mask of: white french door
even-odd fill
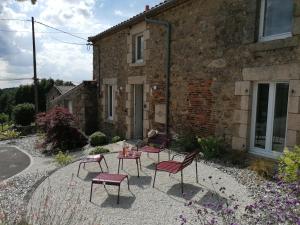
[[[251,129],[251,133],[250,152],[268,157],[276,158],[281,155],[284,149],[286,141],[287,119],[288,98],[289,88],[289,84],[286,82],[259,82],[254,85],[253,101],[252,114]]]

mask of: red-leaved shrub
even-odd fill
[[[71,150],[82,147],[87,144],[87,138],[80,130],[75,127],[75,119],[73,115],[67,109],[60,107],[55,107],[55,108],[46,113],[41,113],[37,115],[37,123],[40,129],[46,133],[46,137],[44,143],[45,146],[51,144],[52,149]]]

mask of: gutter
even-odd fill
[[[165,82],[166,87],[165,91],[166,111],[165,131],[165,133],[168,137],[169,135],[169,117],[170,93],[170,77],[171,57],[171,25],[169,22],[165,21],[151,19],[145,18],[145,22],[148,23],[150,23],[162,26],[166,29],[165,51],[165,58],[166,56],[165,63],[165,78],[166,78]]]

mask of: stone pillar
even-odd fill
[[[248,143],[247,141],[248,139],[250,127],[250,112],[251,108],[250,104],[251,100],[250,96],[251,82],[249,81],[239,81],[235,83],[235,95],[239,100],[239,104],[235,110],[234,111],[233,120],[234,126],[234,130],[232,142],[232,149],[237,150],[241,150],[245,151],[247,147]]]

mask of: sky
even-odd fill
[[[31,20],[32,15],[37,21],[71,33],[84,39],[76,38],[56,31],[35,23],[37,56],[37,72],[38,78],[47,78],[60,79],[73,82],[78,85],[83,80],[92,80],[92,48],[87,48],[85,39],[95,35],[145,10],[145,5],[153,6],[163,1],[161,0],[37,0],[37,4],[33,5],[28,1],[25,0],[18,2],[14,0],[0,0],[0,84],[0,89],[17,86],[21,84],[31,84],[32,80],[12,81],[1,81],[6,79],[25,78],[33,78],[33,67],[31,22],[22,20]],[[4,19],[18,19],[16,20],[2,20]]]

